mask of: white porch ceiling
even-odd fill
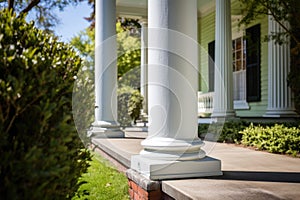
[[[135,18],[146,18],[147,16],[147,4],[148,0],[120,0],[116,0],[117,8],[117,15],[119,16],[123,16]],[[197,0],[198,2],[198,15],[200,16],[204,14],[209,11],[211,11],[214,9],[215,5],[215,0]]]

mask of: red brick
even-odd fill
[[[129,179],[128,178],[129,192],[130,198],[133,200],[161,200],[162,198],[162,194],[161,190],[149,191],[144,190],[144,189],[139,186],[133,181]]]
[[[131,181],[131,188],[135,191],[133,192],[138,192],[138,187],[139,187],[135,182]]]
[[[130,187],[128,191],[129,191],[129,193],[130,199],[134,199],[134,192]]]
[[[140,196],[139,195],[137,192],[134,192],[134,200],[140,200]]]
[[[138,187],[138,192],[140,196],[144,199],[148,199],[149,194],[148,193],[148,192],[143,189],[144,188]]]

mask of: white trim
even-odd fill
[[[245,100],[235,100],[234,103],[234,110],[249,110],[250,108],[250,107],[247,101]]]

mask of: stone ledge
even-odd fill
[[[157,190],[161,188],[161,182],[159,181],[153,181],[143,176],[139,173],[134,170],[130,169],[129,168],[126,172],[127,177],[132,180],[138,185],[142,188],[148,191],[150,191]]]
[[[127,168],[131,167],[130,166],[131,160],[130,162],[130,157],[127,157],[121,154],[124,153],[117,150],[114,145],[110,145],[112,144],[108,141],[112,141],[111,140],[98,138],[92,138],[92,144],[96,147],[94,148],[98,148],[104,152],[108,155],[113,159],[115,160],[126,167]]]
[[[143,175],[150,179],[155,180],[161,180],[189,178],[195,178],[211,176],[218,176],[222,175],[221,166],[221,161],[210,157],[206,157],[198,160],[180,161],[174,161],[158,160],[150,159],[146,158],[141,155],[136,155],[131,157],[131,168],[139,172]]]

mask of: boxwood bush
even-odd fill
[[[74,196],[80,184],[77,179],[88,169],[89,152],[83,149],[83,145],[77,134],[72,117],[72,93],[74,77],[81,64],[81,60],[69,46],[58,41],[54,36],[34,27],[33,23],[26,23],[24,17],[17,17],[11,12],[1,9],[0,14],[0,133],[0,193],[1,199],[69,199]]]
[[[248,127],[239,133],[242,134],[242,139],[241,143],[248,146],[252,146],[257,148],[261,150],[266,150],[272,153],[280,153],[291,154],[296,157],[300,151],[300,127],[288,127],[281,125],[276,124],[272,126],[268,126],[264,127],[260,126],[255,126],[252,124]]]

